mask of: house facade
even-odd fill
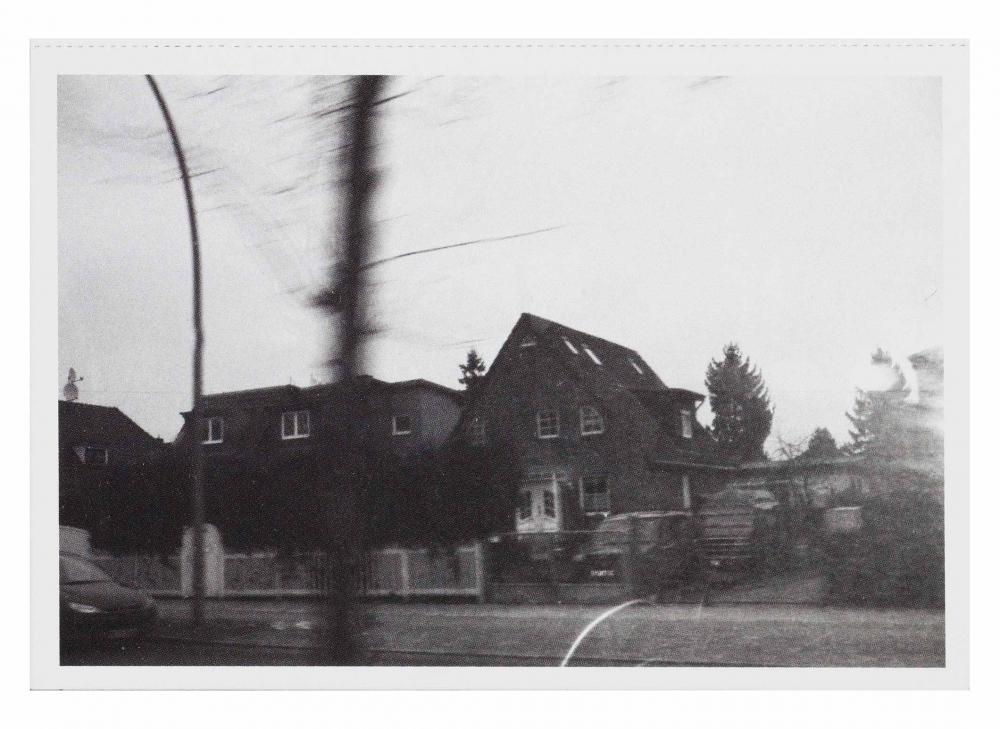
[[[693,508],[701,493],[718,488],[732,468],[723,460],[710,436],[698,422],[695,414],[705,396],[685,389],[668,387],[638,352],[626,347],[530,314],[522,314],[464,410],[456,434],[470,444],[508,449],[516,458],[520,468],[517,507],[510,526],[524,533],[590,528],[610,513]]]
[[[152,458],[165,447],[163,441],[149,434],[118,408],[61,399],[58,404],[59,475],[59,502],[60,524],[94,531],[109,516],[106,512],[110,489],[116,487],[115,475],[127,469],[133,469]]]
[[[370,456],[402,459],[437,449],[451,434],[460,416],[462,393],[422,379],[388,383],[369,376],[359,376],[357,383],[358,400],[351,402],[344,387],[325,384],[308,387],[289,385],[207,395],[203,399],[204,418],[201,430],[197,433],[190,412],[182,413],[185,422],[174,444],[188,452],[198,437],[202,448],[208,519],[222,525],[229,541],[253,543],[261,534],[253,525],[267,504],[268,514],[288,515],[287,523],[270,521],[266,529],[307,529],[304,512],[310,511],[310,495],[345,484],[351,476],[348,472],[352,444]]]

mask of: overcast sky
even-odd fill
[[[881,345],[899,359],[942,341],[941,88],[937,78],[489,78],[394,78],[389,93],[412,92],[382,106],[377,257],[457,242],[560,226],[552,232],[403,259],[377,268],[372,289],[380,333],[370,347],[367,370],[384,379],[425,378],[457,388],[458,364],[472,345],[490,362],[521,312],[531,312],[637,349],[668,385],[704,391],[705,366],[732,340],[761,368],[777,409],[772,433],[793,441],[824,425],[843,441],[855,386],[871,384],[870,352]],[[59,87],[59,369],[53,389],[76,367],[83,401],[118,406],[153,434],[172,440],[190,403],[190,251],[182,191],[154,99],[142,77],[62,77]],[[307,301],[324,276],[333,195],[323,150],[338,143],[330,131],[306,115],[316,108],[317,81],[303,78],[161,78],[184,144],[191,151],[203,244],[207,392],[325,379],[326,324]],[[712,417],[706,402],[698,416],[706,422]]]

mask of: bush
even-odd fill
[[[862,501],[863,528],[855,534],[826,535],[824,554],[825,567],[830,583],[829,600],[834,603],[867,606],[918,607],[939,608],[944,607],[944,542],[943,505],[933,490],[913,487],[882,491]]]

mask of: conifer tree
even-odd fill
[[[824,427],[820,427],[815,429],[808,442],[806,450],[802,455],[802,458],[830,458],[840,455],[840,450],[835,439],[828,429]]]
[[[737,344],[731,343],[723,348],[723,359],[711,361],[707,369],[705,383],[714,417],[711,429],[713,435],[730,457],[741,462],[765,458],[763,445],[770,432],[773,418],[773,410],[762,374],[744,357]]]
[[[485,364],[475,349],[471,349],[467,354],[466,363],[458,365],[463,375],[458,381],[464,385],[467,391],[472,391],[478,386],[485,375],[486,369]]]

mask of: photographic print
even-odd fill
[[[577,71],[507,48],[523,65],[463,64],[463,51],[409,68],[397,46],[391,65],[359,74],[331,59],[328,74],[271,72],[266,64],[215,73],[213,62],[186,72],[133,62],[113,73],[58,67],[52,77],[55,357],[33,366],[52,417],[46,534],[59,537],[36,567],[52,617],[59,563],[56,668],[107,666],[421,668],[644,667],[650,676],[692,668],[953,668],[946,642],[946,544],[969,487],[945,476],[968,452],[945,425],[967,409],[964,379],[945,381],[945,359],[966,366],[965,316],[945,260],[965,255],[960,186],[945,171],[966,144],[948,137],[946,72],[871,72],[878,65],[809,70],[806,50],[785,53],[767,69],[700,62],[593,65]],[[943,42],[929,52],[964,60],[963,43]]]

